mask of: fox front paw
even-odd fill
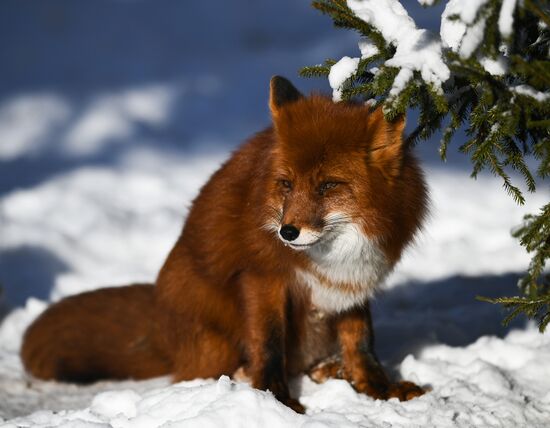
[[[387,377],[381,369],[371,371],[369,378],[371,380],[354,381],[353,377],[346,373],[341,360],[338,356],[332,356],[320,362],[308,371],[309,377],[317,383],[322,383],[329,379],[344,379],[351,383],[354,388],[357,392],[363,393],[375,399],[387,400],[393,398],[397,398],[401,401],[407,401],[424,394],[428,391],[409,381],[400,381],[395,383],[388,381]]]
[[[336,357],[331,357],[322,361],[309,370],[308,375],[315,383],[322,383],[330,379],[344,379],[344,373],[342,363],[340,359]]]
[[[383,385],[377,385],[375,386],[367,382],[358,383],[354,385],[355,389],[359,392],[362,392],[375,399],[387,400],[395,397],[401,401],[407,401],[422,395],[427,391],[410,381],[399,381],[401,382],[391,383]]]
[[[389,385],[388,392],[388,398],[397,398],[401,401],[407,401],[417,397],[421,396],[426,393],[426,390],[420,387],[412,382],[408,381],[402,381],[395,383]]]

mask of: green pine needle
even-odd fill
[[[469,140],[459,147],[460,151],[471,158],[474,179],[482,170],[488,170],[501,179],[505,190],[519,204],[524,204],[525,197],[509,171],[519,172],[528,191],[533,192],[550,173],[550,57],[550,9],[539,0],[517,1],[512,34],[504,40],[497,26],[503,0],[491,0],[479,9],[475,22],[485,20],[483,40],[470,58],[463,58],[449,49],[443,50],[444,57],[453,77],[443,85],[442,92],[423,80],[417,71],[400,94],[394,98],[389,95],[399,68],[386,66],[385,61],[393,57],[396,49],[375,27],[358,18],[348,6],[346,0],[314,0],[313,7],[332,18],[337,27],[352,29],[375,44],[379,52],[374,57],[361,59],[357,72],[345,82],[342,88],[342,98],[360,100],[375,99],[377,105],[383,105],[386,117],[390,120],[411,108],[419,109],[420,115],[417,125],[406,141],[409,146],[430,138],[437,130],[444,129],[439,149],[441,157],[445,159],[449,147],[459,130],[465,128]],[[540,214],[525,216],[524,224],[513,233],[533,258],[519,286],[526,296],[483,300],[501,304],[511,311],[505,322],[522,313],[538,320],[542,332],[550,321],[550,280],[544,274],[550,255],[550,204],[542,208]],[[505,75],[492,75],[483,68],[481,58],[498,59],[504,50],[508,67]],[[302,68],[300,75],[308,77],[327,76],[335,61],[327,60],[324,64]],[[525,155],[532,155],[532,160],[527,164]],[[370,70],[374,66],[378,68],[377,73]]]

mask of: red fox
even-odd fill
[[[425,390],[408,381],[390,382],[375,353],[369,301],[419,229],[426,214],[427,190],[419,164],[403,141],[404,117],[388,123],[380,110],[359,104],[335,103],[322,95],[303,96],[287,79],[277,76],[271,79],[269,103],[274,125],[251,138],[212,176],[193,203],[182,232],[153,285],[143,284],[103,289],[69,297],[49,307],[26,331],[21,353],[26,370],[37,378],[86,383],[101,379],[144,378],[171,374],[174,381],[244,374],[255,388],[271,391],[278,400],[302,413],[303,406],[289,394],[288,378],[306,372],[319,382],[329,377],[347,378],[357,391],[382,399],[396,397],[404,401],[423,394]]]

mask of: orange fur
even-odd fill
[[[319,375],[340,373],[359,390],[378,398],[409,399],[424,392],[409,382],[391,383],[378,362],[374,350],[368,299],[379,282],[383,281],[419,228],[425,214],[427,194],[422,174],[414,156],[402,144],[403,119],[388,124],[380,110],[371,111],[367,106],[334,102],[320,95],[304,97],[284,78],[274,77],[271,84],[270,105],[275,124],[246,142],[207,182],[194,202],[181,234],[159,274],[155,287],[137,286],[99,290],[66,299],[50,307],[26,332],[21,356],[27,370],[38,377],[77,381],[113,377],[143,378],[171,372],[175,381],[245,372],[256,388],[271,390],[278,399],[300,412],[304,408],[289,395],[287,377],[309,370],[335,353],[341,356]],[[298,237],[281,238],[284,226]]]
[[[143,379],[168,373],[172,370],[172,363],[151,340],[154,335],[154,286],[145,284],[123,287],[105,288],[68,297],[48,308],[26,331],[21,352],[22,358],[28,370],[38,378],[86,383],[104,378],[119,379],[132,378]]]

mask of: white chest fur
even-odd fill
[[[385,255],[375,241],[365,236],[357,225],[350,223],[340,227],[327,238],[307,251],[309,257],[311,261],[311,269],[307,271],[303,270],[297,270],[298,280],[311,288],[312,296],[312,301],[319,309],[329,312],[341,312],[363,303],[375,290],[384,279],[390,270],[390,266]]]

